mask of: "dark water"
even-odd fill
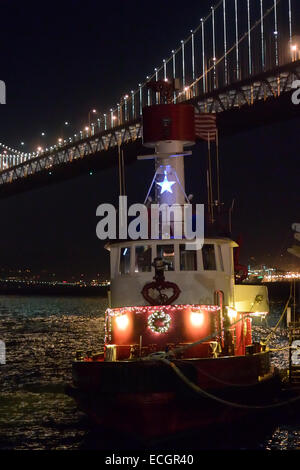
[[[6,365],[0,365],[0,449],[78,449],[88,431],[87,419],[78,412],[72,399],[64,395],[64,385],[71,381],[71,364],[76,350],[101,349],[103,342],[105,299],[97,298],[57,297],[0,297],[0,338],[6,342]]]
[[[64,385],[71,381],[71,364],[76,350],[101,350],[103,344],[105,300],[100,298],[50,297],[24,297],[20,296],[10,297],[0,296],[0,339],[6,342],[6,365],[0,365],[0,449],[18,449],[67,450],[93,448],[96,441],[88,419],[78,411],[73,400],[64,394]],[[274,427],[261,437],[256,446],[260,449],[276,449],[292,450],[300,448],[300,425],[284,423]],[[285,367],[287,362],[287,351],[274,353],[273,362],[280,367]],[[273,340],[272,347],[281,347],[287,344],[287,339],[284,331]],[[271,318],[271,323],[276,321],[280,307],[277,303],[272,306],[274,312]],[[255,329],[257,334],[265,333],[265,324],[258,323]],[[247,448],[247,443],[241,447]]]

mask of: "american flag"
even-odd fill
[[[210,113],[195,113],[195,131],[196,137],[208,141],[215,141],[217,138],[216,114]]]

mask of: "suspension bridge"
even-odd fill
[[[280,120],[300,116],[300,107],[292,103],[293,83],[300,78],[300,38],[297,28],[300,23],[300,10],[296,0],[221,0],[208,11],[206,17],[201,18],[197,27],[190,31],[187,38],[180,41],[177,48],[171,51],[170,56],[162,61],[145,80],[121,98],[118,103],[83,129],[67,139],[60,139],[48,148],[39,148],[37,152],[27,153],[0,143],[0,197],[63,179],[86,172],[105,168],[117,164],[117,148],[126,148],[125,157],[126,162],[134,160],[141,147],[143,107],[162,102],[160,93],[150,89],[149,83],[155,81],[171,81],[177,84],[171,100],[175,103],[192,103],[196,113],[216,113],[219,131],[221,136]]]

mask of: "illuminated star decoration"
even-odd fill
[[[168,181],[167,177],[167,173],[165,170],[164,174],[165,174],[164,180],[160,183],[156,183],[161,187],[161,194],[162,194],[166,191],[170,193],[172,193],[172,185],[176,184],[174,183],[176,182],[172,182]]]

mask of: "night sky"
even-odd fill
[[[133,89],[161,63],[208,11],[212,2],[166,0],[158,3],[130,0],[126,1],[102,2],[98,0],[45,2],[2,0],[0,6],[1,27],[0,32],[0,79],[7,83],[7,104],[0,107],[0,141],[19,149],[21,141],[25,142],[24,151],[33,151],[39,146],[51,145],[61,136],[67,137],[87,125],[89,109],[94,108],[105,112],[119,101],[120,96]],[[74,179],[0,200],[1,219],[0,252],[0,266],[38,270],[47,269],[61,276],[107,274],[109,257],[95,233],[97,206],[104,202],[115,202],[118,194],[118,180],[117,167],[91,175],[87,174]],[[242,234],[244,239],[240,260],[247,263],[252,256],[260,263],[285,267],[297,261],[285,251],[292,243],[291,223],[299,221],[299,137],[300,119],[267,126],[220,140],[223,200],[228,205],[235,199],[233,226],[235,235]],[[186,159],[186,184],[188,193],[193,193],[198,202],[202,202],[206,195],[203,163],[206,157],[206,144],[201,142],[194,148],[193,157]],[[129,200],[143,202],[153,175],[151,162],[137,162],[125,171]],[[63,130],[65,120],[70,123],[69,128]]]

